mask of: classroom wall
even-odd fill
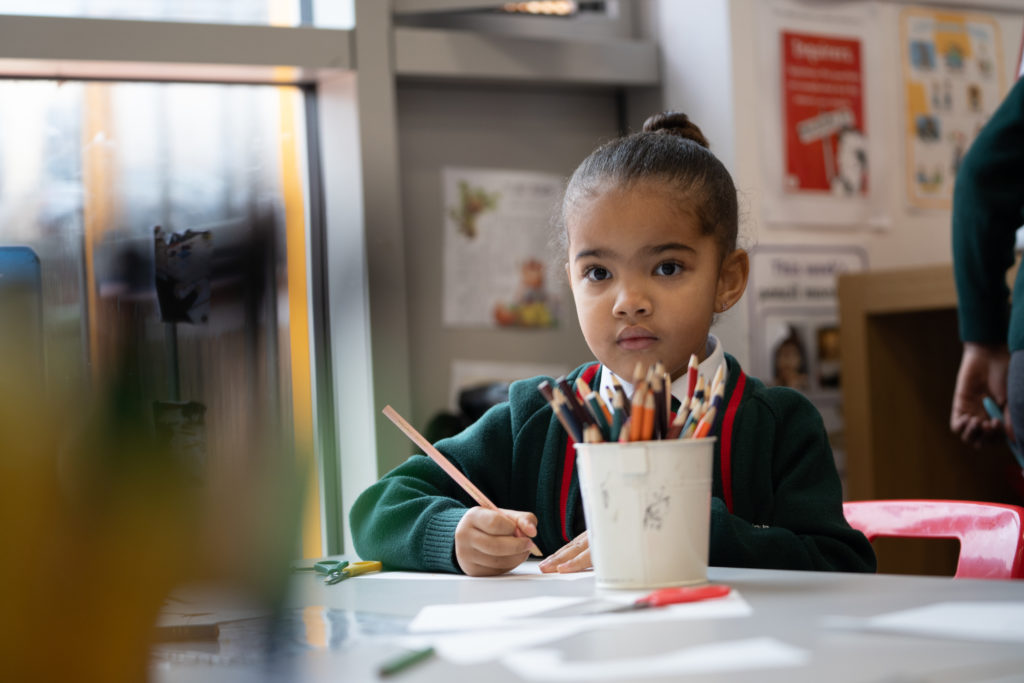
[[[734,175],[741,201],[741,240],[748,248],[760,245],[853,245],[865,248],[871,270],[951,263],[949,211],[913,209],[905,201],[902,137],[899,128],[903,120],[898,26],[900,12],[909,2],[864,2],[876,11],[871,32],[882,52],[871,55],[866,67],[870,136],[878,136],[892,155],[886,158],[891,186],[887,194],[882,225],[861,225],[849,227],[788,227],[768,224],[763,220],[765,183],[761,167],[760,126],[765,107],[778,105],[761,100],[760,82],[768,76],[759,53],[760,30],[759,5],[767,0],[655,0],[643,24],[659,41],[663,58],[663,97],[666,107],[688,111],[704,129],[718,155]],[[920,2],[921,7],[989,13],[999,21],[1003,49],[1004,83],[1007,90],[1016,74],[1024,20],[1024,3],[1014,0],[963,0],[959,2]],[[748,311],[746,299],[721,319],[715,330],[741,362],[750,363]],[[828,9],[830,2],[803,2],[810,9]],[[836,3],[836,11],[858,3]]]
[[[445,328],[442,324],[443,281],[442,277],[444,220],[442,169],[447,166],[536,171],[566,176],[599,143],[617,135],[619,114],[615,93],[609,90],[445,83],[408,83],[399,85],[397,102],[408,290],[412,399],[412,422],[421,428],[439,411],[448,408],[452,360],[546,363],[560,363],[571,369],[591,358],[580,332],[563,271],[554,268],[550,272],[557,278],[562,314],[561,326],[551,330]],[[381,454],[382,473],[402,461],[407,454]]]
[[[591,358],[579,331],[568,288],[559,280],[563,314],[561,327],[548,331],[445,328],[442,323],[443,203],[442,168],[453,166],[552,172],[566,176],[595,145],[616,135],[621,123],[636,131],[648,114],[667,107],[686,111],[703,128],[716,152],[733,174],[741,197],[741,246],[810,244],[861,246],[867,251],[870,268],[890,268],[950,262],[949,211],[909,210],[903,197],[901,155],[889,159],[894,186],[886,201],[887,224],[823,229],[769,225],[763,220],[763,184],[758,127],[766,104],[760,98],[759,83],[765,76],[758,49],[760,0],[639,0],[623,6],[637,35],[657,37],[662,55],[662,88],[616,93],[607,89],[562,88],[534,85],[399,81],[397,104],[400,166],[406,259],[413,423],[422,429],[436,413],[449,407],[452,361],[462,360],[577,364]],[[898,14],[905,2],[870,2],[876,11],[877,44],[886,46],[887,53],[873,55],[868,66],[871,135],[884,140],[887,149],[901,149],[899,82]],[[749,313],[745,300],[717,320],[713,329],[742,363],[749,363]],[[997,0],[1007,88],[1017,59],[1024,13],[1005,10],[1014,3]],[[380,472],[387,471],[406,457],[407,453],[381,453]],[[990,12],[990,4],[962,0],[959,9]],[[817,1],[804,3],[819,10],[831,4]]]

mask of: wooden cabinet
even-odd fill
[[[991,443],[977,450],[963,444],[949,429],[950,406],[962,349],[957,328],[956,295],[951,265],[841,275],[838,286],[840,311],[842,387],[847,448],[846,493],[849,500],[888,498],[941,498],[981,500],[1021,504],[1024,485],[1004,443]],[[956,561],[956,542],[883,541],[877,546],[881,571],[951,574]]]

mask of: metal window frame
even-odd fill
[[[307,24],[326,0],[299,0],[303,26],[291,27],[83,18],[0,15],[0,78],[27,78],[173,82],[246,83],[301,86],[305,90],[307,141],[310,318],[315,431],[324,553],[352,552],[347,526],[348,512],[357,495],[378,477],[378,452],[407,452],[409,443],[379,412],[385,403],[406,415],[410,413],[409,344],[395,92],[399,78],[502,82],[552,82],[570,86],[618,88],[658,83],[659,69],[655,43],[616,37],[599,40],[555,36],[504,35],[474,30],[451,30],[395,26],[396,14],[452,8],[464,0],[352,0],[356,29],[318,28]],[[459,60],[452,59],[451,48],[458,47]]]

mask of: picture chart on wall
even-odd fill
[[[906,150],[907,201],[911,207],[949,209],[957,170],[964,154],[1005,94],[999,26],[994,18],[983,14],[942,11],[913,7],[902,10],[900,20]]]

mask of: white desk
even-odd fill
[[[947,601],[1024,601],[1024,581],[953,580],[944,578],[711,568],[709,579],[733,586],[753,609],[748,617],[636,623],[598,627],[551,644],[572,661],[654,656],[682,648],[767,636],[810,653],[809,661],[797,667],[751,670],[686,677],[681,680],[720,681],[849,681],[890,683],[984,681],[1024,681],[1024,647],[1020,643],[967,641],[829,628],[822,624],[831,615],[865,617]],[[260,659],[261,641],[224,629],[220,643],[174,645],[175,650],[213,653],[213,662],[188,663],[186,654],[159,658],[154,668],[154,680],[170,683],[215,680],[373,681],[380,663],[402,650],[395,641],[422,607],[434,604],[480,602],[547,595],[586,596],[595,592],[592,575],[575,581],[549,580],[430,579],[386,580],[357,577],[329,587],[309,573],[295,576],[284,649],[288,654],[278,672],[268,675]],[[461,667],[436,657],[390,679],[400,681],[480,681],[490,683],[523,680],[498,661]]]

